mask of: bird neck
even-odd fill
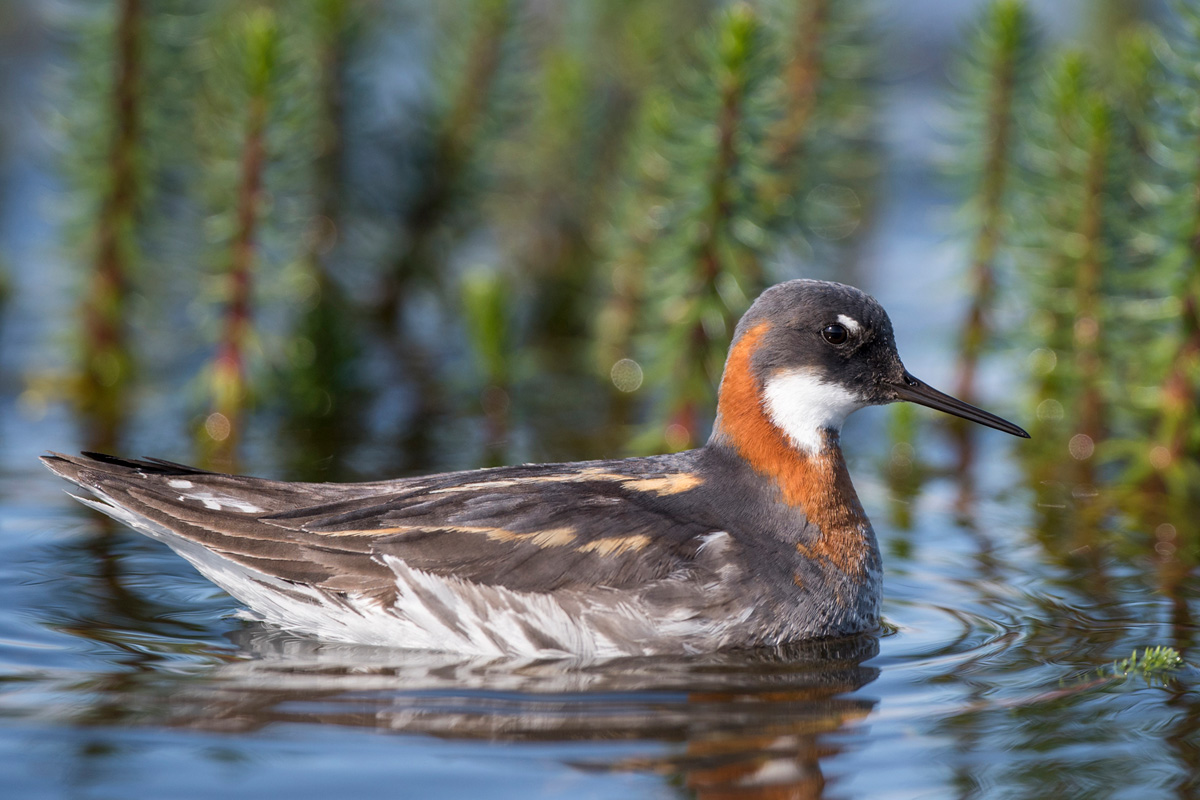
[[[765,323],[745,331],[730,351],[720,389],[717,416],[709,446],[729,448],[758,473],[774,482],[784,503],[799,510],[820,532],[818,540],[805,548],[810,554],[823,556],[847,573],[858,571],[869,549],[870,527],[853,486],[840,448],[838,432],[833,428],[820,429],[814,448],[801,447],[772,420],[761,384],[752,370],[751,357],[767,328]]]

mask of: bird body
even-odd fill
[[[476,654],[603,657],[764,646],[868,631],[878,625],[882,569],[875,535],[854,491],[837,439],[845,415],[864,405],[911,399],[1023,436],[1019,427],[932,390],[903,371],[885,312],[873,299],[853,288],[820,281],[793,281],[768,289],[739,323],[723,375],[712,436],[706,446],[681,453],[619,460],[516,466],[358,484],[293,483],[212,473],[162,461],[54,454],[43,458],[51,470],[95,494],[84,502],[167,544],[263,620],[294,630],[335,640]]]

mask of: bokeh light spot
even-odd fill
[[[1175,541],[1177,534],[1175,526],[1169,523],[1161,523],[1155,530],[1156,541],[1154,549],[1161,556],[1165,558],[1169,558],[1175,555],[1177,548]]]
[[[630,393],[640,388],[644,379],[644,373],[642,367],[637,361],[627,358],[623,358],[614,363],[610,371],[610,377],[615,387],[622,392]]]
[[[1149,460],[1152,466],[1158,470],[1163,470],[1167,468],[1171,465],[1173,459],[1170,450],[1164,446],[1159,445],[1152,448],[1149,454]]]
[[[214,440],[219,442],[224,441],[230,436],[232,429],[231,423],[227,416],[219,412],[214,412],[207,417],[204,425],[206,433]]]
[[[687,427],[678,423],[673,423],[665,428],[664,437],[668,448],[672,450],[681,450],[689,446],[691,442],[691,435]]]
[[[1063,419],[1064,415],[1064,409],[1062,405],[1059,401],[1052,399],[1047,399],[1038,404],[1036,411],[1036,415],[1039,420],[1054,421]]]
[[[1071,438],[1068,445],[1068,449],[1071,456],[1077,460],[1085,460],[1089,458],[1093,455],[1095,449],[1095,445],[1093,440],[1090,436],[1080,433]]]
[[[1085,316],[1077,319],[1074,325],[1074,330],[1076,341],[1081,344],[1092,344],[1097,340],[1099,333],[1099,323],[1092,317]]]
[[[860,225],[862,213],[862,204],[857,194],[847,186],[828,184],[820,184],[812,189],[805,198],[804,205],[805,214],[810,228],[818,237],[828,240],[840,240],[852,234]]]
[[[1056,368],[1058,359],[1057,354],[1053,349],[1041,347],[1034,350],[1030,353],[1027,363],[1030,371],[1038,375],[1047,375],[1053,372]]]

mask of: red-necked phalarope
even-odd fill
[[[97,496],[81,501],[168,545],[265,621],[320,637],[363,643],[484,654],[615,656],[761,646],[872,630],[880,619],[881,563],[874,532],[858,500],[839,447],[839,431],[847,415],[864,406],[910,400],[1022,437],[1029,435],[1014,424],[936,391],[907,373],[898,356],[888,315],[875,300],[855,288],[828,282],[795,279],[767,290],[740,321],[724,370],[713,432],[706,446],[686,452],[641,458],[505,467],[361,484],[292,483],[213,473],[158,460],[127,460],[98,455],[44,457],[48,468]]]

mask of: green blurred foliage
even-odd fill
[[[1200,224],[1200,128],[1195,111],[1200,104],[1200,3],[1179,2],[1156,28],[1139,22],[1109,29],[1111,40],[1087,50],[1062,47],[1027,57],[1036,70],[1032,98],[1023,102],[1002,167],[1010,176],[1007,202],[995,203],[986,169],[968,171],[966,212],[987,232],[989,223],[1004,236],[979,234],[998,279],[975,283],[976,303],[998,282],[1006,288],[1014,325],[993,331],[995,339],[1019,341],[1028,351],[1034,440],[1020,448],[1038,504],[1043,542],[1061,552],[1086,552],[1113,544],[1151,546],[1162,561],[1195,564],[1198,551],[1191,524],[1200,496],[1200,421],[1196,405],[1200,389]],[[996,0],[983,11],[982,36],[971,46],[962,91],[970,114],[963,125],[969,153],[985,152],[997,139],[970,121],[993,120],[1006,111],[994,90],[1005,70],[986,56],[1014,43],[1012,19],[1030,20],[1020,1]]]
[[[173,336],[119,338],[120,382],[139,386],[139,363],[194,389],[181,424],[199,424],[225,406],[233,426],[281,433],[291,468],[330,455],[309,477],[353,477],[361,471],[469,466],[478,460],[452,423],[464,413],[486,432],[488,460],[550,459],[693,446],[704,439],[733,325],[762,286],[800,274],[836,277],[871,222],[877,171],[878,32],[867,0],[695,4],[679,0],[534,4],[505,0],[383,6],[362,0],[307,0],[293,4],[145,0],[135,4],[141,36],[131,160],[120,159],[120,3],[69,4],[71,67],[60,87],[63,154],[82,287],[93,286],[99,231],[108,230],[122,255],[120,293],[80,289],[120,331],[170,330]],[[1200,270],[1195,234],[1200,134],[1200,9],[1181,2],[1160,25],[1104,25],[1105,57],[1040,46],[1035,18],[1020,0],[998,0],[984,8],[955,65],[954,173],[962,201],[974,309],[963,330],[962,385],[973,394],[975,363],[998,345],[1017,341],[1027,351],[1037,439],[1029,449],[1030,483],[1068,495],[1113,486],[1186,504],[1196,493]],[[898,416],[892,425],[896,491],[910,499],[934,469],[918,456],[914,419]],[[255,98],[262,99],[260,186],[246,182]],[[199,363],[221,363],[215,352],[237,351],[237,368],[212,384],[196,379]],[[109,211],[115,175],[132,187],[116,216]],[[114,405],[136,413],[136,391]]]
[[[945,171],[954,178],[964,199],[961,214],[963,227],[971,242],[970,284],[973,303],[965,322],[959,353],[961,378],[957,394],[970,402],[975,393],[974,371],[990,334],[998,271],[1011,265],[996,263],[1006,252],[1003,245],[1013,239],[1013,173],[1016,167],[1017,123],[1030,113],[1030,92],[1038,46],[1034,17],[1020,0],[1001,0],[986,7],[978,24],[971,30],[953,71],[956,120],[953,156]]]
[[[753,299],[768,283],[794,275],[797,248],[810,261],[819,248],[826,256],[850,242],[865,212],[858,198],[871,175],[864,145],[872,116],[865,104],[867,71],[845,67],[857,50],[845,43],[850,26],[864,39],[869,25],[849,12],[861,3],[833,5],[816,0],[796,6],[791,17],[771,6],[766,13],[742,2],[719,12],[712,28],[699,34],[672,82],[648,97],[635,138],[633,175],[616,210],[620,221],[609,248],[613,295],[599,321],[600,358],[609,368],[626,356],[646,365],[646,383],[654,387],[648,423],[631,443],[634,453],[694,447],[703,440],[734,325]],[[786,271],[772,269],[781,259],[790,265]],[[778,33],[796,28],[794,38]]]

